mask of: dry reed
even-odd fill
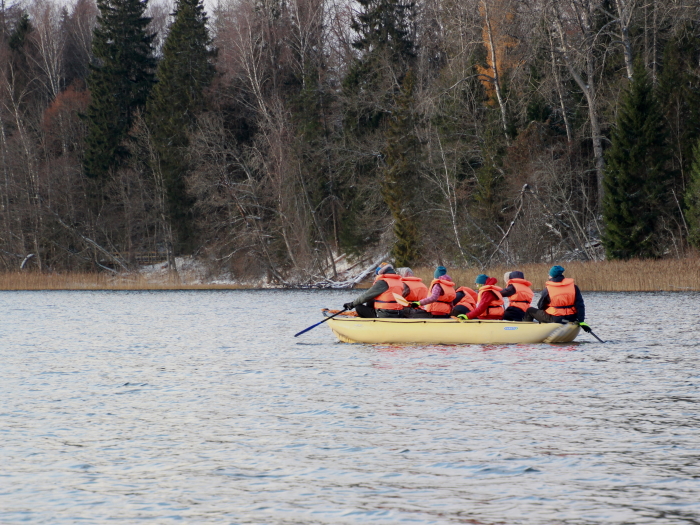
[[[605,291],[634,292],[661,291],[700,291],[700,258],[677,259],[582,262],[559,263],[566,269],[565,275],[574,279],[582,291]],[[498,279],[500,285],[504,285],[503,276],[506,271],[520,270],[524,272],[525,278],[533,283],[533,289],[542,290],[552,263],[538,263],[508,266],[496,266],[488,269],[485,273]],[[448,272],[458,286],[473,286],[476,275],[483,272],[474,269],[459,269],[449,268]],[[421,268],[414,272],[427,283],[432,279],[433,269]]]
[[[678,259],[584,262],[561,263],[566,269],[566,276],[574,278],[582,291],[614,291],[627,292],[650,291],[700,291],[700,258]],[[242,289],[259,287],[253,284],[225,284],[196,282],[190,279],[175,280],[163,275],[84,273],[46,274],[27,272],[0,273],[0,290],[173,290],[196,289]],[[499,279],[499,284],[503,285],[503,275],[506,271],[519,270],[524,272],[526,278],[533,283],[533,289],[542,290],[551,263],[539,263],[510,266],[495,266],[484,272]],[[473,269],[461,269],[449,268],[448,272],[458,285],[472,286],[476,275],[483,272]],[[427,283],[432,279],[433,268],[418,268],[414,272]],[[364,283],[359,288],[368,287],[372,282]]]

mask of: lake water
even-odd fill
[[[698,325],[699,294],[585,294],[591,327],[609,343],[602,345],[584,333],[571,345],[453,346],[376,346],[339,344],[325,324],[296,339],[292,334],[321,319],[319,307],[337,307],[354,296],[354,292],[188,291],[180,292],[0,292],[0,523],[71,524],[75,523],[310,524],[410,523],[525,524],[700,524],[700,332]]]

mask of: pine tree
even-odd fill
[[[690,174],[690,180],[685,197],[687,208],[685,215],[689,231],[689,235],[688,242],[696,248],[700,248],[700,139],[698,139],[694,149],[693,161],[691,165]]]
[[[626,259],[634,257],[652,257],[656,255],[654,235],[658,217],[665,198],[665,177],[664,166],[668,158],[665,130],[661,110],[653,92],[652,85],[643,64],[639,60],[635,63],[633,79],[623,96],[616,123],[611,139],[612,145],[606,153],[607,163],[604,180],[605,194],[603,205],[603,215],[605,226],[603,241],[608,259]]]
[[[358,107],[346,107],[346,127],[352,132],[359,135],[379,128],[386,113],[382,109],[382,91],[390,97],[393,79],[384,77],[392,76],[401,81],[415,55],[415,46],[410,28],[414,15],[415,3],[398,0],[358,0],[360,11],[352,20],[351,27],[357,34],[357,39],[351,44],[362,53],[361,57],[353,64],[343,82],[343,86],[346,96],[351,99],[360,99]],[[392,75],[387,75],[387,65],[394,71]],[[379,94],[380,101],[367,100]]]
[[[359,12],[350,23],[357,36],[352,46],[360,52],[360,56],[350,67],[342,85],[344,127],[345,139],[351,142],[351,147],[359,151],[378,151],[381,143],[387,144],[388,122],[402,87],[404,76],[415,59],[414,29],[415,3],[408,0],[359,0]],[[339,177],[339,189],[345,208],[341,222],[341,242],[348,251],[364,250],[368,243],[374,242],[379,236],[379,228],[372,231],[362,224],[363,217],[376,214],[367,196],[357,188],[371,188],[381,181],[382,172],[377,162],[379,155],[357,157],[353,170]],[[401,207],[408,205],[402,202]]]
[[[385,155],[384,177],[381,184],[382,195],[390,211],[394,222],[393,229],[396,239],[391,253],[397,266],[410,266],[416,262],[418,253],[418,231],[414,220],[410,215],[411,188],[416,185],[415,154],[418,143],[414,134],[412,113],[414,82],[413,73],[409,70],[404,79],[402,92],[397,96],[395,110],[392,115],[387,133],[387,145]]]
[[[35,42],[31,37],[34,28],[27,13],[23,11],[15,23],[8,41],[9,53],[8,58],[12,68],[12,79],[11,88],[14,99],[22,108],[37,107],[41,102],[40,90],[30,88],[31,84],[36,81],[36,72],[35,68],[39,58]]]
[[[682,195],[688,183],[694,148],[700,135],[700,68],[698,64],[697,55],[700,48],[700,24],[687,23],[665,46],[662,71],[659,77],[658,96],[669,131],[669,149],[672,154],[668,172],[672,185],[678,196]]]
[[[158,158],[158,165],[152,168],[160,170],[167,195],[171,222],[178,234],[178,240],[181,248],[187,248],[192,239],[191,210],[193,203],[186,190],[185,177],[190,169],[187,158],[188,135],[195,123],[197,115],[204,109],[204,90],[210,84],[215,71],[212,61],[215,54],[207,28],[207,19],[202,0],[177,0],[174,19],[163,48],[163,57],[156,74],[158,82],[154,88],[147,105],[147,118],[152,134]]]
[[[92,98],[86,114],[88,127],[83,165],[85,174],[90,178],[98,179],[103,178],[126,157],[127,152],[122,143],[127,136],[139,109],[144,107],[154,81],[155,63],[152,44],[155,34],[147,34],[147,27],[151,19],[143,16],[147,6],[147,0],[97,0],[100,13],[91,48],[96,62],[90,66],[90,72],[87,82]]]

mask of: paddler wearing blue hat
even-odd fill
[[[403,283],[402,278],[390,263],[384,262],[375,269],[375,280],[372,286],[353,301],[343,304],[344,309],[349,310],[355,309],[359,317],[368,318],[378,317],[383,318],[404,318],[410,316],[412,308],[405,307],[397,303],[394,294],[405,297],[410,293],[409,287]]]
[[[545,284],[545,288],[542,292],[536,308],[532,307],[528,308],[524,321],[530,321],[534,319],[543,323],[583,322],[585,318],[585,307],[582,295],[578,286],[574,284],[574,279],[564,277],[565,270],[562,266],[556,265],[549,270],[549,279]]]

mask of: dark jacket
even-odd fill
[[[501,290],[501,296],[505,298],[505,297],[509,297],[516,293],[516,291],[515,287],[511,284],[512,285],[509,285],[505,288]]]
[[[583,322],[585,318],[585,305],[579,287],[575,284],[575,297],[574,306],[577,311],[575,315],[578,322]],[[550,297],[547,288],[545,287],[540,296],[537,306],[538,309],[542,310],[546,310],[550,303]],[[562,282],[565,276],[562,275],[549,279],[553,282]]]
[[[385,280],[379,280],[374,283],[373,286],[353,301],[353,308],[357,306],[371,301],[389,289],[389,286]],[[403,288],[402,295],[404,298],[408,296],[410,292],[409,287],[403,282]]]
[[[357,307],[358,305],[366,303],[371,301],[383,293],[389,290],[389,285],[384,279],[380,279],[373,284],[369,289],[364,292],[353,301],[353,307]]]

